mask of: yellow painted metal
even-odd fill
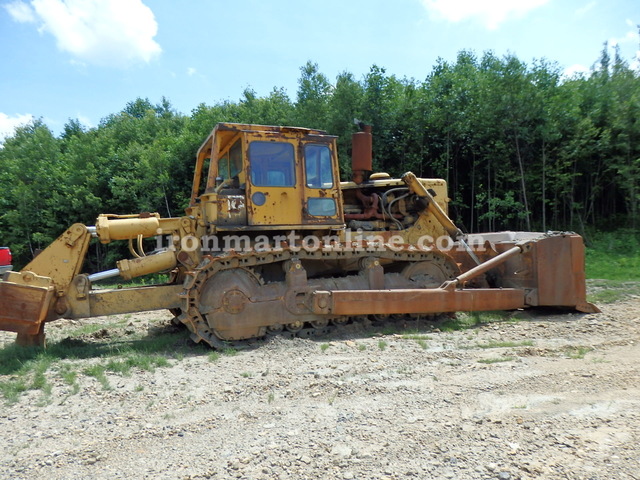
[[[160,227],[159,214],[155,213],[152,217],[146,218],[132,217],[126,218],[118,217],[114,218],[110,215],[100,215],[97,220],[96,225],[96,232],[100,239],[101,243],[107,244],[114,240],[126,240],[135,238],[139,235],[145,237],[152,237],[158,234]]]
[[[402,176],[402,178],[412,191],[417,195],[428,200],[428,211],[442,226],[454,240],[463,234],[461,231],[448,216],[447,213],[434,198],[428,190],[413,173],[409,172]]]
[[[339,164],[337,154],[337,146],[335,138],[331,136],[315,136],[302,142],[298,151],[303,151],[307,148],[328,148],[331,160],[331,179],[321,178],[320,166],[306,164],[310,160],[305,154],[300,162],[300,178],[299,185],[302,189],[302,225],[308,224],[321,225],[340,225],[344,223],[344,218],[341,192],[339,191],[340,178]],[[333,202],[335,209],[335,215],[315,215],[311,204],[313,202]],[[317,176],[320,181],[315,180],[312,175]]]
[[[160,218],[158,212],[144,215],[124,215],[100,214],[96,222],[96,233],[100,239],[101,243],[109,243],[116,240],[125,240],[134,239],[141,235],[144,238],[149,238],[155,236],[179,231],[185,224],[184,217],[180,218]]]
[[[64,292],[75,275],[79,274],[89,245],[91,236],[85,225],[77,223],[73,225],[68,229],[22,269],[22,272],[33,272],[36,276],[47,277],[59,292]],[[10,275],[10,281],[23,284],[24,276],[21,281],[14,275]]]
[[[297,152],[298,137],[290,135],[281,135],[277,143],[291,145],[291,149],[294,155],[294,177],[290,181],[290,186],[276,186],[254,185],[251,181],[247,182],[247,198],[252,199],[247,218],[248,224],[254,226],[266,225],[271,226],[281,225],[287,227],[302,225],[303,189],[298,186],[302,183],[303,175],[301,161]],[[250,143],[260,141],[269,142],[269,135],[259,132],[245,135],[245,151],[248,151]],[[254,194],[265,199],[263,204],[256,203]],[[249,169],[257,170],[257,165],[253,164]],[[248,162],[256,161],[247,155]],[[251,171],[247,176],[251,179]]]
[[[69,298],[69,310],[63,317],[79,319],[98,316],[139,312],[143,311],[179,308],[181,301],[179,295],[183,289],[182,285],[152,285],[150,286],[118,289],[92,290],[86,290],[86,295],[80,297],[74,296]]]
[[[121,260],[117,262],[117,267],[120,272],[120,276],[127,280],[137,277],[172,269],[176,266],[177,262],[176,255],[176,251],[168,250],[163,252],[139,258]]]
[[[143,215],[100,215],[97,220],[96,232],[102,243],[108,243],[115,240],[130,240],[136,238],[148,238],[156,236],[168,235],[170,239],[168,246],[178,251],[178,259],[187,266],[191,267],[198,264],[203,257],[197,244],[205,231],[203,226],[198,224],[197,219],[188,217],[168,218],[160,218],[158,213]],[[130,272],[123,274],[127,279],[172,268],[176,265],[170,265],[168,254],[163,261],[158,258],[131,263],[123,262],[123,272]],[[145,273],[133,273],[139,271]]]

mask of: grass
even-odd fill
[[[222,354],[226,356],[233,356],[237,355],[238,351],[235,348],[231,347],[226,347],[226,348],[222,350]]]
[[[67,364],[62,364],[59,369],[59,374],[65,383],[72,388],[70,394],[73,395],[78,393],[80,389],[80,386],[77,381],[78,375],[76,371],[72,369],[71,365]]]
[[[583,359],[587,353],[593,350],[593,348],[589,347],[585,347],[579,346],[575,347],[573,346],[566,349],[566,353],[569,358],[574,359]]]
[[[633,281],[640,282],[640,233],[629,229],[620,229],[612,232],[597,232],[589,235],[586,251],[586,272],[587,278],[620,281]]]
[[[16,356],[4,359],[0,359],[0,374],[10,378],[0,381],[0,393],[8,404],[15,403],[23,393],[29,390],[38,390],[42,391],[44,401],[51,395],[52,387],[45,374],[55,359],[43,352],[32,356],[33,349],[28,348],[29,352],[21,352],[20,350],[25,348],[12,345],[6,349],[16,352]]]
[[[17,402],[19,398],[22,393],[28,390],[28,386],[23,378],[14,378],[6,381],[0,382],[0,392],[4,398],[7,404],[12,404]]]
[[[130,354],[121,359],[113,359],[107,362],[106,369],[111,372],[120,374],[124,376],[129,376],[132,368],[136,368],[140,370],[153,372],[158,367],[167,367],[170,365],[168,359],[159,355],[143,354],[135,352],[137,353]]]
[[[380,329],[378,333],[384,336],[397,334],[397,333],[401,327],[397,324],[389,324],[391,325],[387,325]]]
[[[401,366],[401,367],[397,369],[397,373],[402,375],[406,375],[409,376],[414,374],[415,372],[416,371],[412,368],[407,366]]]
[[[78,327],[69,332],[69,337],[73,338],[83,336],[91,335],[102,330],[112,331],[114,329],[120,328],[124,327],[125,323],[121,321],[117,322],[113,322],[108,324],[95,324],[89,323]]]
[[[114,282],[114,278],[111,278],[93,283],[100,289],[110,289],[125,288],[163,284],[168,281],[168,275],[164,274],[152,274],[141,277],[137,277],[130,280],[126,280],[122,279],[118,282]]]
[[[94,340],[68,337],[62,340],[49,343],[46,349],[39,347],[21,347],[14,344],[7,345],[0,349],[0,395],[9,404],[16,402],[23,393],[32,390],[41,392],[42,396],[37,404],[48,404],[53,388],[52,379],[58,378],[69,387],[67,397],[80,391],[80,380],[82,376],[95,378],[107,390],[111,388],[106,374],[129,376],[132,369],[153,371],[157,368],[170,366],[169,358],[183,359],[185,354],[194,353],[194,347],[184,342],[184,332],[160,332],[145,337],[132,335],[124,336],[118,326],[126,324],[129,320],[126,316],[109,325],[99,325],[91,324],[72,330],[80,336],[89,335],[106,327],[110,329],[108,337]],[[97,359],[92,366],[80,369],[75,361],[84,359]]]
[[[88,376],[93,377],[101,384],[104,390],[111,390],[112,388],[106,375],[106,366],[99,364],[83,369],[83,373]]]
[[[587,297],[588,301],[595,303],[614,303],[623,300],[632,296],[640,296],[640,282],[600,279],[587,279],[588,294]]]
[[[640,296],[640,233],[629,229],[620,229],[612,232],[597,232],[589,234],[586,249],[586,274],[589,293],[587,297],[588,301],[596,303],[612,303],[623,300],[632,296]]]
[[[502,322],[516,322],[520,320],[517,312],[493,311],[485,312],[459,312],[454,315],[441,316],[439,322],[435,324],[440,331],[447,332],[470,329],[483,324]],[[400,323],[391,324],[380,327],[370,334],[373,336],[377,336],[400,335],[402,339],[415,340],[424,348],[424,341],[433,339],[433,337],[417,329],[404,329]]]
[[[382,351],[384,351],[385,350],[387,346],[387,342],[383,340],[379,340],[378,343],[378,348]]]
[[[326,343],[324,343],[320,345],[320,349],[323,353],[324,352],[330,347],[330,344]]]
[[[418,331],[411,331],[404,333],[402,336],[403,339],[416,340],[431,340],[432,338],[431,336],[421,333]]]
[[[234,356],[238,354],[238,352],[234,347],[229,346],[224,349],[220,351],[216,350],[209,351],[207,357],[210,362],[214,363],[219,360],[221,356]]]
[[[511,312],[497,311],[488,311],[486,312],[458,312],[455,316],[444,319],[438,326],[439,329],[444,332],[449,332],[469,329],[484,324],[502,322],[511,322],[519,320]]]
[[[515,359],[516,358],[507,356],[508,357],[498,357],[483,359],[478,360],[478,363],[489,364],[499,363],[503,362],[507,362],[515,360]]]
[[[533,346],[533,341],[529,340],[525,340],[516,342],[512,341],[494,341],[482,344],[477,344],[476,347],[481,349],[504,348],[510,348],[524,346]]]

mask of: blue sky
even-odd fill
[[[501,56],[511,52],[527,63],[542,58],[557,62],[568,74],[588,70],[597,59],[605,41],[619,46],[624,58],[637,69],[640,64],[639,38],[640,0],[327,0],[319,2],[239,0],[235,2],[208,0],[5,0],[0,3],[0,140],[12,132],[15,125],[41,117],[57,135],[69,119],[75,118],[88,127],[95,127],[103,117],[122,110],[129,101],[145,96],[155,103],[165,96],[180,113],[188,114],[201,103],[211,105],[222,100],[238,100],[247,86],[265,96],[275,87],[283,87],[294,101],[301,66],[311,59],[332,82],[339,73],[347,70],[360,80],[374,64],[385,68],[387,73],[423,80],[439,57],[454,62],[458,51],[469,48],[478,54],[490,50]]]

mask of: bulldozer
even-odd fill
[[[582,312],[598,312],[597,307],[586,301],[583,240],[572,232],[501,232],[464,234],[448,216],[449,199],[445,179],[422,179],[408,171],[400,179],[373,172],[371,127],[364,125],[353,135],[351,180],[341,182],[336,137],[318,129],[226,123],[218,123],[197,151],[190,202],[183,217],[163,218],[155,212],[129,215],[100,214],[94,226],[75,223],[20,271],[5,272],[0,287],[0,329],[16,332],[19,345],[45,345],[45,324],[60,318],[74,319],[164,309],[172,311],[175,322],[187,327],[193,340],[220,350],[231,342],[285,332],[297,335],[313,335],[366,316],[376,319],[407,315],[418,317],[448,312],[510,310],[552,306]],[[102,243],[127,241],[131,257],[117,261],[115,269],[89,274],[81,272],[89,246],[93,238]],[[100,288],[99,282],[114,276],[126,280],[163,272],[168,280],[158,285]],[[145,252],[145,239],[157,239],[154,251]]]

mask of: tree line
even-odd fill
[[[129,102],[122,111],[106,116],[96,128],[86,128],[77,119],[69,120],[57,137],[40,119],[17,129],[0,150],[0,245],[11,246],[18,265],[26,263],[37,250],[45,247],[73,222],[93,224],[98,213],[131,213],[154,210],[165,216],[180,216],[188,202],[195,152],[218,121],[320,128],[338,136],[339,156],[344,179],[349,174],[351,134],[357,130],[354,119],[373,125],[375,169],[396,176],[411,170],[419,176],[444,178],[449,182],[450,215],[467,233],[507,229],[584,231],[624,226],[636,229],[640,220],[640,71],[630,67],[616,49],[611,56],[606,46],[589,74],[564,78],[558,64],[541,59],[528,65],[513,55],[499,57],[488,51],[479,56],[471,51],[460,51],[454,62],[439,59],[424,80],[398,77],[375,65],[360,79],[344,71],[332,83],[312,61],[301,67],[295,101],[281,88],[274,88],[267,96],[259,96],[251,89],[246,89],[239,100],[199,105],[188,115],[177,112],[166,97],[156,104],[142,97]],[[102,269],[111,262],[109,249],[97,245],[89,257],[93,268]]]

